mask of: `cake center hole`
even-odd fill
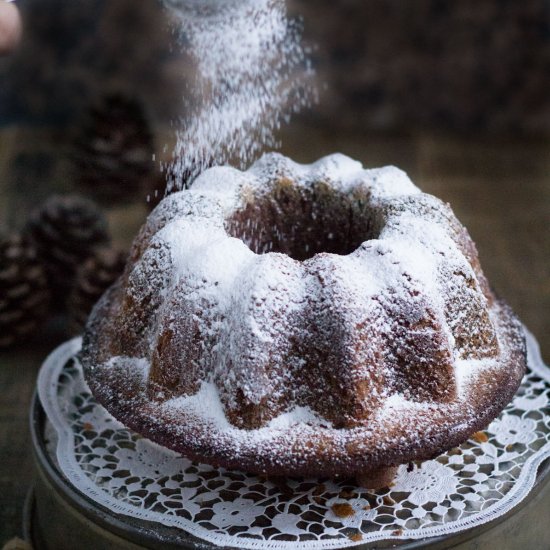
[[[227,221],[227,231],[233,237],[243,240],[254,253],[261,254],[272,252],[284,253],[297,260],[302,261],[322,252],[346,255],[354,251],[362,242],[376,237],[373,230],[374,224],[364,191],[357,189],[348,193],[336,190],[327,182],[317,182],[306,187],[298,185],[286,178],[281,178],[273,185],[271,190],[260,197],[254,196],[244,208]]]

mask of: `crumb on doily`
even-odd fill
[[[488,442],[488,437],[486,433],[482,431],[481,431],[474,433],[471,438],[478,443],[484,443]]]
[[[334,503],[331,508],[333,512],[337,517],[342,518],[347,518],[352,516],[356,513],[353,508],[350,504],[346,503]]]

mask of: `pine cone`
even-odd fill
[[[0,348],[5,348],[23,339],[38,327],[47,314],[50,301],[50,293],[46,273],[38,259],[36,250],[32,244],[17,234],[4,239],[0,243]]]
[[[75,334],[81,333],[85,325],[92,308],[102,295],[117,279],[122,273],[126,264],[127,254],[119,250],[108,248],[100,249],[81,266],[77,273],[73,288],[70,294],[69,301],[70,331]]]
[[[136,200],[142,197],[141,188],[145,180],[155,167],[153,159],[154,153],[153,138],[142,108],[138,102],[121,95],[111,95],[104,98],[100,104],[91,108],[86,119],[74,143],[73,158],[76,180],[83,190],[98,200],[111,202],[131,199]]]
[[[94,254],[95,249],[109,242],[106,218],[96,204],[90,200],[76,195],[53,196],[31,215],[24,231],[34,243],[36,247],[40,258],[45,266],[51,288],[54,293],[57,309],[64,304],[67,291],[71,288],[76,271],[85,260]]]

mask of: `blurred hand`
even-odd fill
[[[22,29],[21,19],[17,7],[13,4],[4,2],[3,0],[0,0],[0,55],[6,54],[12,51],[17,45],[21,37]]]

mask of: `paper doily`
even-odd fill
[[[384,539],[414,539],[445,535],[481,525],[506,513],[524,499],[534,485],[538,467],[550,454],[550,369],[543,364],[535,338],[527,332],[529,370],[514,400],[488,428],[485,437],[478,437],[439,457],[410,469],[402,465],[392,488],[374,492],[353,486],[345,481],[314,479],[273,480],[194,463],[128,430],[95,402],[83,378],[81,368],[73,358],[80,346],[80,339],[72,340],[54,351],[42,366],[38,382],[39,396],[46,413],[58,436],[56,455],[59,468],[73,486],[94,501],[117,513],[180,528],[197,537],[215,544],[248,548],[290,549],[343,548]]]

